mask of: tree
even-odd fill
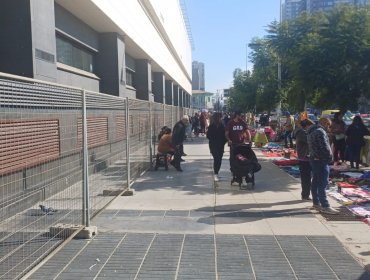
[[[332,107],[334,106],[344,110],[357,108],[358,100],[361,96],[369,97],[370,57],[370,11],[366,8],[362,8],[346,6],[340,6],[328,14],[320,13],[313,15],[304,14],[292,21],[286,21],[281,24],[275,23],[270,24],[268,32],[267,41],[270,46],[279,56],[286,71],[284,72],[285,80],[282,91],[286,93],[286,102],[292,107],[303,107],[305,102],[309,102],[319,108]]]

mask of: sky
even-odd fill
[[[247,51],[247,44],[251,42],[252,38],[257,37],[261,38],[267,34],[265,30],[269,24],[275,20],[279,21],[280,17],[280,0],[184,0],[187,16],[189,20],[192,36],[195,48],[192,53],[192,60],[205,63],[205,91],[216,93],[219,90],[232,86],[233,78],[233,72],[237,67],[245,71],[247,63],[249,69],[253,68],[251,62],[246,63]]]

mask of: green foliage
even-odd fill
[[[340,6],[327,14],[321,13],[310,15],[304,13],[294,20],[281,23],[273,22],[268,26],[268,36],[262,39],[254,38],[249,46],[252,51],[250,57],[254,65],[252,73],[245,73],[239,70],[234,73],[234,88],[231,94],[231,98],[236,106],[242,106],[246,109],[256,107],[258,111],[269,111],[277,106],[277,102],[282,102],[282,106],[292,111],[302,111],[307,102],[319,108],[337,107],[343,110],[356,110],[360,96],[370,97],[370,11],[368,7]],[[280,90],[277,74],[277,64],[281,61],[282,77]]]

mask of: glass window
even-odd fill
[[[86,49],[77,45],[77,44],[66,38],[57,35],[56,38],[57,57],[57,61],[64,64],[92,73],[94,72],[93,53]]]
[[[127,68],[126,69],[126,85],[132,86],[133,87],[134,72]]]

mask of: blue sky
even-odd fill
[[[280,6],[280,0],[184,0],[195,47],[193,51],[193,60],[205,63],[205,87],[207,91],[216,93],[219,89],[228,88],[232,85],[232,73],[237,68],[246,69],[246,44],[250,42],[253,37],[262,37],[266,34],[265,30],[268,24],[275,20],[279,21]],[[248,70],[253,66],[248,61]]]

